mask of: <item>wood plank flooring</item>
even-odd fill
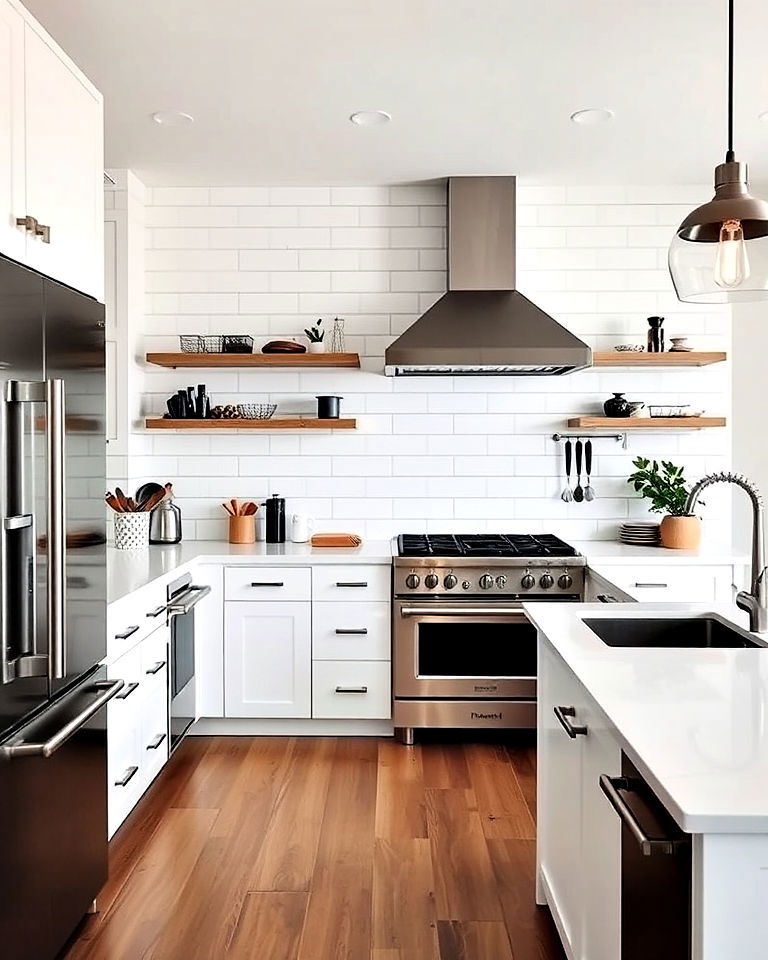
[[[535,835],[535,755],[529,734],[513,734],[473,744],[443,737],[408,748],[390,740],[344,738],[188,738],[110,846],[110,877],[98,900],[100,913],[87,919],[63,955],[64,960],[565,960],[549,913],[534,905]]]

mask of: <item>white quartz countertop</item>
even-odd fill
[[[744,564],[748,563],[748,558],[743,552],[735,550],[729,546],[714,542],[704,542],[697,551],[672,549],[661,547],[635,546],[613,541],[577,541],[572,544],[578,551],[586,556],[590,566],[607,565],[663,565],[681,563],[688,565],[703,565]]]
[[[635,604],[620,607],[597,604],[527,604],[526,613],[565,661],[607,717],[622,746],[683,830],[693,833],[768,833],[768,649],[664,649],[607,647],[583,622],[582,617],[658,617],[706,613],[709,609],[698,605]],[[744,626],[744,615],[733,606],[716,609],[725,618]]]
[[[231,544],[225,541],[188,541],[173,545],[153,545],[141,551],[122,551],[110,546],[107,551],[108,584],[107,589],[108,604],[114,602],[151,582],[175,571],[182,572],[194,563],[224,563],[229,565],[391,564],[392,548],[390,541],[364,541],[358,548],[314,548],[308,543],[298,544],[294,543],[270,544],[262,542],[244,545]]]

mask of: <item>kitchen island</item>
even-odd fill
[[[753,960],[764,957],[768,920],[768,741],[766,719],[768,692],[768,648],[686,649],[606,646],[584,622],[584,618],[652,618],[702,616],[713,608],[683,604],[579,605],[535,604],[526,608],[539,633],[539,815],[537,900],[550,906],[568,957],[611,960],[621,956],[622,844],[631,842],[599,784],[600,776],[619,778],[628,759],[683,833],[692,835],[690,925],[693,960]],[[733,623],[744,624],[744,614],[729,605],[714,611]]]

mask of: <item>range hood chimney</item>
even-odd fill
[[[516,177],[457,177],[448,180],[448,291],[385,351],[385,374],[392,376],[459,375],[500,376],[563,375],[591,366],[592,355],[589,347],[516,290],[515,231]]]

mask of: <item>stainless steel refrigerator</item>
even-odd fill
[[[52,960],[90,907],[107,875],[106,703],[122,686],[121,681],[108,681],[100,664],[106,653],[106,584],[104,521],[105,429],[104,306],[94,300],[0,256],[0,941],[3,960]]]

